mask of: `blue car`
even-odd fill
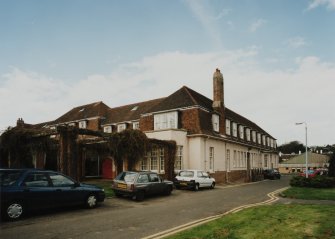
[[[33,169],[0,169],[0,173],[1,213],[3,217],[12,220],[20,218],[29,211],[33,210],[74,205],[85,205],[89,208],[95,208],[99,202],[103,202],[105,198],[104,190],[94,185],[80,183],[61,173],[53,171]]]

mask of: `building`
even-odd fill
[[[284,162],[280,163],[278,168],[279,168],[280,173],[297,173],[305,171],[306,167],[306,153],[303,153],[291,158]],[[329,166],[330,155],[321,154],[310,152],[308,152],[308,169],[312,169],[325,168]]]
[[[59,126],[65,125],[93,131],[100,131],[106,133],[120,132],[125,129],[138,129],[145,133],[147,137],[162,140],[172,140],[176,142],[177,148],[175,167],[175,171],[189,168],[207,171],[219,182],[228,182],[242,179],[251,180],[251,171],[278,167],[278,157],[276,139],[256,124],[226,107],[224,101],[224,81],[222,73],[217,69],[213,76],[213,100],[185,86],[166,97],[119,107],[111,108],[102,102],[98,102],[76,107],[54,121],[39,124],[38,127],[46,129],[54,129]],[[85,176],[97,176],[114,177],[115,167],[109,164],[112,160],[106,161],[106,156],[93,151],[85,151]],[[149,170],[164,174],[164,149],[157,147],[148,152],[136,167],[140,170]],[[105,166],[109,168],[108,173],[104,172]],[[79,136],[83,139],[88,136]]]

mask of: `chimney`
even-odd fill
[[[223,80],[223,76],[219,69],[217,68],[213,76],[213,108],[219,108],[224,107],[224,91]]]

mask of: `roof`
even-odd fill
[[[308,152],[308,163],[311,164],[316,163],[314,164],[321,163],[328,163],[330,158],[329,155],[319,154],[311,152]],[[304,153],[283,162],[283,164],[305,164],[305,160],[306,154]]]

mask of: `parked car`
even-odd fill
[[[307,172],[307,176],[310,178],[313,178],[320,175],[326,175],[328,174],[328,170],[326,169],[317,169],[315,170],[308,170]],[[305,173],[306,171],[301,172],[299,175],[305,177],[306,177],[306,173]]]
[[[213,189],[215,186],[215,179],[209,176],[209,174],[203,171],[199,170],[181,170],[177,175],[174,180],[174,184],[177,189],[184,188],[192,189],[198,192],[199,188],[209,188]]]
[[[146,196],[153,195],[161,194],[166,195],[170,195],[173,189],[173,182],[167,180],[163,180],[157,173],[148,171],[124,171],[117,176],[113,181],[112,188],[116,196],[128,196],[138,201],[142,201]]]
[[[58,172],[45,170],[31,169],[0,169],[1,203],[1,211],[4,217],[8,219],[18,219],[27,212],[33,210],[72,205],[85,205],[89,208],[93,208],[97,206],[98,202],[103,202],[105,198],[104,190],[96,186],[87,184],[80,183]]]
[[[264,179],[280,179],[281,177],[281,175],[278,170],[274,169],[265,169],[263,172]]]

